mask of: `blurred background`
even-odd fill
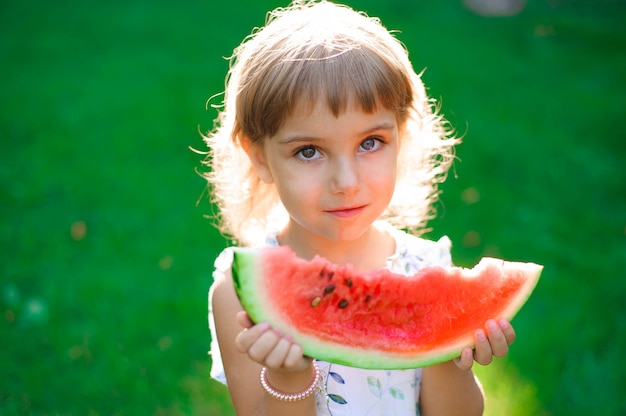
[[[254,26],[262,26],[266,11],[286,2],[245,0],[239,2],[115,0],[75,1],[8,0],[0,5],[0,214],[1,269],[0,284],[0,415],[232,415],[226,389],[210,379],[209,335],[206,322],[206,299],[214,256],[229,243],[212,228],[203,180],[196,173],[202,157],[189,148],[204,149],[198,130],[211,130],[215,112],[204,108],[208,97],[223,91],[227,63],[225,59]],[[626,2],[615,0],[445,0],[354,0],[347,3],[380,18],[406,44],[433,97],[441,100],[442,111],[465,139],[438,206],[439,218],[431,223],[430,237],[451,236],[455,263],[468,267],[486,255],[545,264],[545,272],[535,292],[514,322],[519,336],[508,357],[478,370],[486,389],[490,415],[549,415],[626,414],[624,354],[626,344],[626,136],[622,125],[626,111]]]

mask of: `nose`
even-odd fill
[[[331,168],[331,192],[337,194],[353,194],[359,190],[360,186],[360,175],[358,169],[358,165],[357,161],[349,157],[343,157],[338,159],[337,159]]]

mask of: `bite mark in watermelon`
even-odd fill
[[[543,267],[533,263],[509,262],[492,258],[483,258],[473,269],[428,267],[411,276],[399,275],[383,269],[363,274],[355,273],[351,265],[337,266],[318,256],[310,261],[299,258],[286,246],[255,249],[235,247],[232,271],[237,294],[244,308],[254,322],[266,322],[292,336],[303,348],[306,355],[329,362],[370,369],[400,369],[421,367],[449,360],[458,356],[465,347],[474,347],[474,330],[483,327],[486,320],[494,318],[512,319],[527,300],[537,283]]]

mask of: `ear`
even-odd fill
[[[242,146],[251,162],[252,165],[256,173],[263,182],[268,183],[273,183],[273,179],[262,144],[253,143],[247,138],[243,138],[241,141]]]

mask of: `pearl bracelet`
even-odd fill
[[[277,390],[270,384],[267,373],[268,371],[267,367],[263,367],[260,374],[260,382],[265,392],[275,399],[282,401],[292,402],[304,399],[312,395],[319,387],[321,380],[321,372],[317,363],[313,361],[314,376],[309,386],[300,392],[294,393],[287,393]]]

